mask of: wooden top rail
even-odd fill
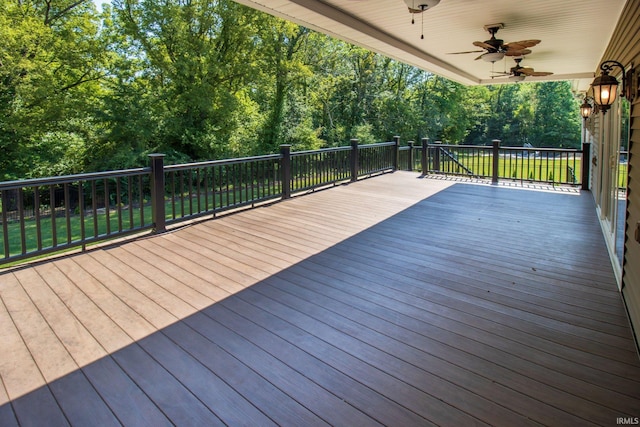
[[[142,175],[150,173],[152,168],[146,167],[144,168],[138,168],[122,170],[88,173],[68,175],[53,177],[37,178],[0,182],[0,191],[5,190],[14,190],[27,187],[34,187],[52,185],[56,185],[81,181],[87,181],[99,179],[124,177]]]
[[[277,160],[281,158],[282,154],[273,154],[269,155],[255,156],[230,159],[226,159],[207,161],[187,163],[186,164],[168,165],[164,166],[165,171],[193,169],[198,168],[217,166],[235,164],[249,163],[252,162],[268,160]]]
[[[579,149],[561,148],[536,147],[530,148],[532,147],[521,147],[505,146],[501,146],[500,149],[503,150],[507,150],[530,151],[550,152],[571,153],[577,153],[583,151]]]
[[[352,150],[352,146],[342,146],[340,147],[335,147],[327,148],[316,150],[308,150],[293,152],[290,153],[292,157],[302,156],[311,154],[326,153],[331,152],[348,151]]]
[[[540,147],[531,147],[509,146],[500,146],[500,150],[508,150],[531,151],[559,152],[567,152],[571,153],[576,152],[581,152],[581,149],[562,148]],[[451,144],[433,143],[429,143],[428,146],[431,147],[452,148],[463,149],[475,149],[486,150],[488,151],[492,149],[492,146],[488,145],[463,145]]]
[[[393,141],[389,142],[385,142],[369,144],[364,144],[359,146],[359,148],[363,149],[364,148],[371,148],[385,146],[392,146],[396,143]]]

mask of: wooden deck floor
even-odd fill
[[[200,223],[169,233],[0,273],[0,425],[156,426],[167,425],[403,426],[444,425],[616,425],[618,417],[640,417],[640,365],[589,194],[565,194],[422,179],[411,173],[397,172]]]

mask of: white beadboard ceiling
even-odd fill
[[[506,77],[491,79],[492,71],[504,71],[515,65],[513,58],[508,57],[494,64],[475,59],[480,53],[452,55],[448,53],[454,52],[478,50],[472,43],[489,39],[490,35],[483,27],[488,24],[502,23],[505,27],[497,32],[497,38],[503,39],[505,43],[529,39],[540,39],[541,43],[531,48],[532,53],[526,56],[521,65],[555,73],[547,77],[527,77],[526,81],[547,80],[571,80],[576,90],[583,91],[588,88],[619,18],[626,0],[440,0],[439,4],[421,14],[414,14],[415,24],[411,25],[411,15],[404,0],[235,0],[240,3],[286,19],[467,85],[488,84],[510,82]],[[424,39],[421,39],[422,20],[424,20]],[[415,0],[416,6],[427,1]]]

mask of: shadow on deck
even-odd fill
[[[170,233],[0,273],[0,376],[0,425],[47,425],[356,425],[615,425],[618,417],[640,417],[640,365],[590,195],[526,191],[415,178],[415,174],[398,172],[201,223]]]

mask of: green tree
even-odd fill
[[[78,172],[83,169],[85,148],[96,137],[93,117],[100,91],[99,81],[105,74],[105,60],[104,47],[98,41],[99,22],[92,2],[64,0],[21,0],[8,0],[0,3],[0,73],[0,148],[4,154],[0,159],[1,179]]]
[[[319,33],[311,33],[305,42],[305,48],[302,52],[305,56],[304,61],[308,64],[312,71],[304,87],[303,94],[312,118],[312,127],[318,130],[318,136],[328,146],[344,145],[348,139],[356,136],[349,136],[345,128],[346,121],[344,103],[349,101],[349,83],[352,79],[350,66],[345,59],[349,53],[350,45]]]
[[[426,133],[425,126],[421,126],[424,121],[424,112],[419,105],[419,85],[427,78],[428,74],[414,67],[384,58],[380,73],[376,86],[370,89],[377,93],[374,103],[374,115],[370,119],[374,125],[375,132],[381,140],[390,141],[392,137],[398,135],[404,138],[419,141]]]
[[[247,102],[246,87],[251,86],[255,64],[255,13],[247,13],[247,8],[231,1],[197,0],[188,1],[170,0],[161,3],[149,0],[113,0],[117,18],[114,23],[125,37],[118,48],[124,51],[130,61],[140,60],[139,70],[132,78],[120,80],[126,85],[141,84],[144,93],[151,95],[150,103],[153,107],[149,125],[157,149],[175,151],[193,159],[215,158],[230,155],[229,142],[240,126],[238,109],[253,107]]]
[[[278,146],[284,142],[283,128],[288,98],[295,86],[300,84],[311,73],[307,66],[299,58],[298,52],[309,32],[308,29],[283,20],[273,19],[266,21],[267,25],[262,27],[260,33],[262,44],[261,61],[264,65],[262,77],[270,76],[272,81],[272,87],[268,89],[270,99],[266,106],[268,110],[267,117],[264,123],[259,146],[260,151],[266,153],[276,151]]]
[[[464,140],[464,144],[479,145],[488,145],[496,136],[489,135],[489,121],[493,114],[492,109],[491,89],[487,86],[476,86],[466,88],[462,102],[465,109],[465,117],[467,117],[468,123],[467,133]]]
[[[91,2],[75,0],[6,0],[0,4],[0,115],[0,180],[147,165],[150,152],[164,152],[171,163],[275,152],[281,143],[291,144],[295,150],[347,144],[351,137],[366,143],[387,141],[396,135],[417,141],[424,137],[451,143],[487,144],[496,137],[509,145],[578,146],[580,126],[576,102],[567,82],[468,87],[227,0],[114,0],[99,16]]]
[[[531,129],[532,142],[535,146],[546,147],[573,148],[580,148],[580,119],[578,113],[579,103],[571,92],[571,86],[569,82],[563,81],[554,81],[540,84],[536,86],[535,91],[536,106],[534,114],[534,124]]]

